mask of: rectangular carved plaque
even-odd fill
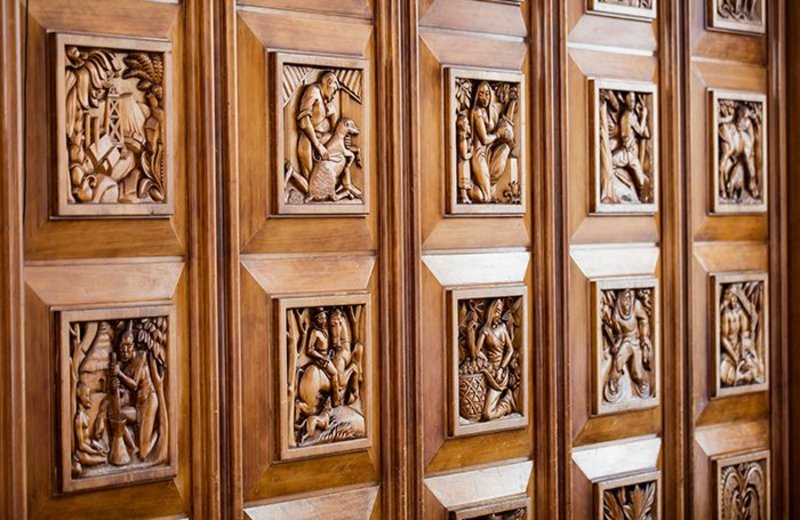
[[[714,335],[714,366],[712,387],[716,397],[761,391],[768,389],[769,344],[768,346],[769,316],[768,274],[764,273],[739,273],[735,274],[720,274],[712,276],[713,312],[712,320]]]
[[[658,281],[654,278],[635,279],[623,279],[599,280],[593,282],[595,327],[593,350],[594,395],[593,411],[596,415],[653,407],[659,403],[659,308]]]
[[[656,0],[588,0],[588,4],[589,10],[599,13],[652,20],[656,17]]]
[[[767,144],[766,131],[767,127],[766,98],[765,94],[710,89],[711,119],[712,123],[711,132],[712,166],[711,175],[713,212],[718,213],[764,213],[767,209]]]
[[[527,289],[523,286],[452,289],[450,301],[451,324],[450,359],[450,432],[453,437],[523,427],[527,426],[527,363],[528,355],[527,306]]]
[[[724,520],[734,518],[739,518],[751,520],[768,520],[770,516],[770,463],[768,450],[748,453],[713,458],[716,470],[716,503],[717,519]]]
[[[274,116],[272,124],[276,133],[276,187],[277,213],[282,214],[366,214],[369,210],[369,174],[371,129],[369,61],[360,58],[315,56],[284,53],[271,53],[274,79]]]
[[[654,213],[658,207],[658,140],[657,87],[652,83],[598,79],[590,79],[592,126],[593,194],[592,211],[599,213]]]
[[[287,460],[370,448],[370,409],[373,387],[369,369],[372,354],[369,294],[289,298],[280,298],[278,307],[280,403],[279,436],[281,459]]]
[[[57,130],[57,166],[54,203],[57,216],[126,216],[169,215],[173,213],[173,173],[171,162],[171,46],[170,42],[128,38],[104,37],[60,33],[54,36]]]
[[[595,501],[596,519],[601,520],[627,520],[631,519],[650,520],[656,520],[660,518],[661,508],[661,492],[660,487],[661,477],[659,471],[655,471],[621,478],[615,478],[595,483]]]
[[[470,506],[453,511],[449,515],[452,520],[527,520],[530,516],[530,499],[526,496],[520,496],[508,499],[498,500]]]
[[[446,121],[448,158],[448,209],[451,214],[521,214],[525,212],[526,188],[525,145],[526,134],[525,127],[525,78],[521,72],[480,70],[448,67],[446,71],[447,85],[447,117]]]
[[[177,389],[174,377],[177,370],[175,363],[176,354],[175,311],[172,305],[83,310],[64,310],[60,312],[60,372],[61,484],[64,492],[155,480],[174,476],[176,472],[177,450]]]
[[[765,21],[766,17],[766,2],[762,0],[706,0],[708,7],[708,26],[712,29],[759,34],[765,33],[766,29]]]

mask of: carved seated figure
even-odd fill
[[[91,424],[88,412],[92,405],[90,389],[85,383],[79,382],[76,389],[77,410],[74,417],[73,426],[75,435],[72,462],[72,475],[79,476],[83,471],[83,467],[96,466],[107,463],[108,447],[99,439],[93,438],[91,434]]]

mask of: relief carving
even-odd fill
[[[765,99],[764,95],[716,91],[712,91],[712,102],[716,133],[714,140],[715,147],[714,164],[715,187],[714,211],[724,213],[745,213],[766,211],[766,179],[765,106]]]
[[[634,483],[629,485],[606,489],[602,492],[602,520],[654,520],[658,519],[657,498],[657,480],[648,482]]]
[[[131,40],[111,41],[75,36],[59,35],[59,62],[63,64],[60,74],[63,84],[59,86],[59,112],[63,118],[63,147],[60,151],[59,192],[59,213],[66,215],[139,214],[168,213],[167,158],[167,81],[168,67],[166,60],[168,45]],[[104,45],[130,45],[130,50]]]
[[[764,22],[764,4],[763,0],[709,0],[709,17],[711,28],[724,29],[746,32],[762,33],[765,31]]]
[[[528,512],[530,504],[529,498],[525,496],[520,496],[468,507],[456,511],[452,511],[449,517],[455,520],[524,520],[529,517]]]
[[[714,276],[717,306],[716,318],[717,358],[716,388],[717,396],[763,390],[767,388],[767,312],[766,275],[724,275]]]
[[[521,97],[524,83],[522,73],[488,72],[463,69],[448,69],[450,88],[448,101],[451,112],[449,133],[451,157],[451,192],[450,209],[452,213],[523,213],[524,170],[521,163],[523,154],[525,134],[522,119],[524,108]]]
[[[100,319],[89,319],[95,311],[64,313],[62,320],[62,351],[64,355],[62,381],[62,437],[65,463],[63,479],[65,490],[80,489],[153,478],[170,469],[170,428],[175,428],[168,409],[172,404],[168,396],[168,373],[171,368],[169,358],[174,347],[170,340],[170,317],[167,309],[150,309],[168,313],[143,316],[116,318],[111,313]]]
[[[652,213],[656,208],[657,188],[657,117],[654,109],[655,89],[654,85],[592,79],[595,105],[595,189],[594,212],[627,213],[637,212]]]
[[[657,403],[657,312],[656,280],[640,281],[597,281],[598,321],[599,330],[595,355],[597,383],[595,401],[595,413],[604,413],[649,407]]]
[[[279,213],[365,213],[367,192],[367,160],[366,147],[369,141],[368,122],[366,115],[366,100],[368,76],[366,62],[362,60],[315,57],[275,54],[276,72],[279,77],[279,164],[283,165],[279,185]]]
[[[757,520],[767,520],[769,516],[769,467],[768,452],[758,453],[719,459],[716,461],[717,467],[717,517],[721,520],[736,520],[740,519]]]
[[[637,18],[651,19],[655,18],[656,12],[655,0],[589,0],[589,9],[593,11]]]
[[[284,458],[336,451],[363,444],[355,441],[367,441],[366,408],[365,393],[368,387],[365,359],[368,346],[366,300],[358,296],[356,304],[345,301],[329,305],[316,305],[288,306],[284,307],[287,405],[285,412],[288,436],[284,448]]]
[[[457,392],[453,429],[453,434],[488,431],[524,425],[525,395],[525,313],[524,294],[518,290],[505,294],[491,294],[492,290],[480,290],[470,296],[466,291],[454,292],[456,315],[455,355]]]

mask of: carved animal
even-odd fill
[[[353,162],[357,156],[346,146],[346,137],[359,135],[360,131],[353,120],[348,118],[342,118],[337,124],[333,135],[325,145],[329,155],[329,159],[323,159],[315,164],[310,175],[308,194],[305,201],[337,201],[354,195],[349,191],[337,192],[337,180]]]

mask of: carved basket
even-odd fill
[[[480,418],[482,413],[487,391],[484,373],[480,372],[473,374],[461,374],[459,378],[459,412],[461,417],[471,422],[477,422]]]

